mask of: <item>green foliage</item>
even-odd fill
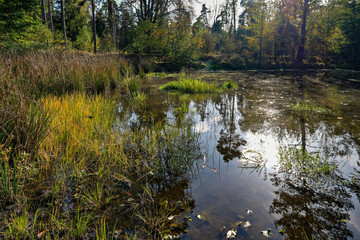
[[[177,81],[173,81],[164,85],[159,88],[160,90],[167,91],[176,92],[184,94],[189,93],[189,94],[210,93],[216,93],[221,92],[221,88],[220,90],[215,84],[205,82],[199,79],[196,79],[188,77],[182,77]]]
[[[332,171],[338,168],[341,164],[336,161],[333,161],[327,157],[324,157],[317,153],[314,156],[303,149],[295,148],[289,148],[287,149],[281,148],[279,152],[280,158],[281,172],[291,172],[295,174],[305,174],[309,177],[314,177],[314,179],[321,174],[328,174]]]
[[[227,82],[223,84],[222,88],[225,90],[235,90],[239,88],[237,84],[232,81],[227,81]]]
[[[38,24],[38,20],[35,16],[39,12],[39,8],[40,4],[37,0],[14,0],[10,1],[6,0],[0,0],[0,31],[1,35],[5,34],[12,38],[21,36],[29,27],[35,25],[33,24]]]
[[[74,44],[74,47],[80,50],[91,51],[92,51],[93,46],[92,41],[92,32],[89,26],[83,26],[80,30],[78,35],[76,36],[76,40]]]

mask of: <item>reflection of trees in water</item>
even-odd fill
[[[218,143],[216,147],[219,153],[223,154],[223,160],[227,162],[235,158],[241,158],[242,154],[240,147],[246,145],[246,142],[238,132],[237,129],[237,124],[236,119],[240,114],[237,110],[236,95],[232,94],[228,94],[223,96],[219,102],[217,102],[215,106],[222,118],[221,123],[223,127],[220,131],[220,137]]]
[[[353,236],[352,232],[347,228],[346,221],[350,221],[350,216],[348,212],[354,208],[350,193],[346,187],[345,180],[338,168],[338,164],[326,158],[324,152],[315,156],[307,151],[308,141],[307,133],[315,132],[313,129],[321,119],[311,116],[304,115],[303,112],[296,115],[295,119],[300,127],[298,131],[300,139],[299,144],[301,148],[285,152],[285,156],[281,156],[278,172],[272,174],[270,179],[278,189],[275,192],[276,197],[270,207],[269,212],[281,215],[280,219],[276,220],[274,225],[282,227],[287,239],[303,239],[307,238],[322,239],[346,239]],[[300,100],[305,101],[305,82],[299,79]],[[318,149],[329,150],[328,141],[320,141]],[[338,146],[332,146],[330,150],[338,150],[335,155],[341,155],[346,153],[340,151]],[[319,132],[325,135],[330,134],[326,128]],[[292,151],[297,154],[291,154]]]
[[[275,221],[275,225],[283,229],[287,239],[307,239],[305,237],[317,239],[345,239],[352,236],[352,232],[347,228],[346,221],[351,219],[348,211],[355,208],[351,200],[351,196],[345,186],[340,177],[333,173],[325,177],[330,181],[324,183],[323,179],[318,179],[324,184],[328,185],[324,188],[318,186],[315,181],[310,186],[307,182],[305,185],[302,181],[298,181],[285,174],[279,173],[273,173],[270,178],[274,185],[279,189],[275,191],[275,197],[269,211],[273,213],[281,215],[279,219]],[[320,174],[318,178],[323,178]]]
[[[351,190],[357,197],[360,203],[360,170],[358,169],[354,169],[354,171],[350,176],[351,181],[350,181],[348,185]],[[357,163],[357,164],[360,169],[360,158]]]

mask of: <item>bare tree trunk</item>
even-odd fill
[[[261,13],[260,32],[259,51],[259,68],[261,68],[262,58],[262,57],[263,43],[262,45],[263,39],[264,23],[264,10],[262,4],[261,6]]]
[[[116,32],[115,17],[114,0],[108,0],[108,21],[110,32],[113,38],[113,43],[116,48]]]
[[[234,37],[236,34],[236,0],[233,0],[233,27]]]
[[[297,62],[298,64],[302,64],[305,57],[305,49],[306,31],[306,25],[308,12],[309,4],[309,0],[304,0],[304,5],[302,18],[302,22],[300,38],[300,42],[297,54]]]
[[[50,0],[47,0],[48,6],[48,12],[49,28],[50,28],[52,33],[54,33],[54,29],[52,15],[51,5]]]
[[[95,20],[96,22],[95,15],[95,5],[94,0],[91,0],[92,10],[92,21],[93,35],[94,49],[94,53],[97,53],[97,49],[96,36],[96,24]]]
[[[66,31],[65,16],[64,4],[64,0],[60,0],[61,8],[61,23],[64,37],[64,41],[67,45],[67,35]]]
[[[41,18],[44,24],[45,22],[46,24],[46,18],[45,5],[44,0],[41,0]]]

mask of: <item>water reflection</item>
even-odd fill
[[[257,73],[229,72],[208,74],[203,78],[236,81],[240,87],[238,91],[215,96],[189,98],[158,93],[150,96],[149,105],[155,104],[155,113],[148,107],[148,116],[176,125],[185,119],[192,121],[194,131],[198,133],[202,152],[210,168],[198,169],[200,178],[187,181],[191,193],[188,198],[196,201],[195,214],[206,213],[209,221],[203,222],[188,222],[189,233],[181,237],[192,239],[211,239],[224,237],[222,226],[228,227],[239,219],[238,215],[247,208],[254,209],[253,229],[238,228],[240,238],[252,237],[260,239],[262,230],[272,228],[273,238],[300,239],[343,239],[360,237],[359,194],[360,166],[356,165],[360,154],[360,102],[360,83],[349,79],[349,75],[337,77],[328,72],[300,73]],[[174,195],[177,190],[171,191],[173,185],[169,182],[164,189]],[[185,195],[185,187],[180,191],[182,199]],[[284,236],[276,234],[281,228],[284,232]],[[140,110],[136,110],[139,116],[144,115]]]
[[[220,101],[215,103],[215,107],[218,111],[221,117],[221,121],[220,124],[224,127],[219,131],[220,136],[216,147],[218,152],[223,155],[223,161],[227,162],[236,158],[241,158],[242,154],[241,147],[246,145],[246,141],[242,138],[241,134],[237,130],[238,126],[235,115],[235,113],[239,119],[241,116],[236,110],[236,104],[235,104],[237,97],[232,94],[230,95],[223,95]]]

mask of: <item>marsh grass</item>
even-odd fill
[[[280,148],[279,153],[279,157],[280,171],[289,174],[295,175],[297,179],[305,179],[316,181],[320,178],[320,176],[324,178],[326,175],[330,175],[333,172],[339,170],[344,166],[339,162],[332,160],[326,156],[322,156],[318,153],[312,154],[300,148],[292,147],[290,148]]]
[[[38,53],[19,55],[8,53],[0,53],[0,148],[1,152],[0,175],[0,200],[2,209],[12,206],[4,221],[0,223],[6,231],[0,233],[0,238],[22,239],[26,238],[35,239],[39,233],[49,239],[81,237],[89,233],[91,238],[106,238],[111,230],[102,216],[110,204],[124,205],[129,214],[135,218],[137,206],[141,204],[141,197],[135,197],[142,190],[142,186],[152,182],[154,189],[160,189],[156,185],[179,181],[190,178],[190,169],[197,160],[199,155],[197,136],[192,133],[189,123],[184,122],[174,127],[163,123],[140,127],[136,129],[125,128],[120,131],[117,124],[123,121],[117,113],[118,99],[111,97],[111,89],[125,87],[130,101],[144,101],[146,95],[140,92],[137,83],[131,76],[131,68],[120,58],[113,56],[67,53]],[[134,203],[126,202],[128,194],[134,194]],[[139,218],[134,229],[140,229],[144,224]],[[24,202],[28,202],[29,206],[19,215],[15,209],[25,209]],[[154,204],[152,209],[158,209],[159,201],[143,203]],[[30,221],[38,214],[42,217],[35,217],[35,222]],[[16,222],[8,220],[12,215]],[[164,226],[155,230],[160,233]]]
[[[8,225],[8,235],[10,238],[11,239],[25,239],[27,238],[29,234],[28,229],[28,225],[29,219],[28,215],[26,211],[23,211],[22,214],[18,215],[12,216],[12,223]]]
[[[215,84],[205,82],[200,79],[188,77],[180,77],[180,79],[179,80],[170,82],[164,85],[159,88],[160,90],[165,91],[175,92],[183,94],[191,94],[210,93],[218,93],[222,91],[222,89],[217,87]]]
[[[114,55],[95,55],[70,51],[64,52],[58,52],[30,52],[20,55],[16,53],[4,52],[0,52],[0,81],[18,84],[21,86],[22,92],[27,94],[28,97],[33,96],[40,96],[46,94],[54,94],[59,95],[76,91],[83,91],[97,93],[109,93],[110,89],[115,89],[124,76],[131,75],[132,71],[132,67],[121,57]],[[0,85],[5,86],[5,84]]]
[[[294,113],[295,116],[302,117],[308,117],[319,114],[326,115],[336,114],[335,113],[335,112],[328,108],[326,107],[309,105],[311,104],[304,102],[297,102],[297,104],[290,104],[289,109],[290,112]]]
[[[235,90],[239,88],[237,84],[235,82],[231,81],[229,81],[225,82],[222,86],[222,88],[225,90]]]

